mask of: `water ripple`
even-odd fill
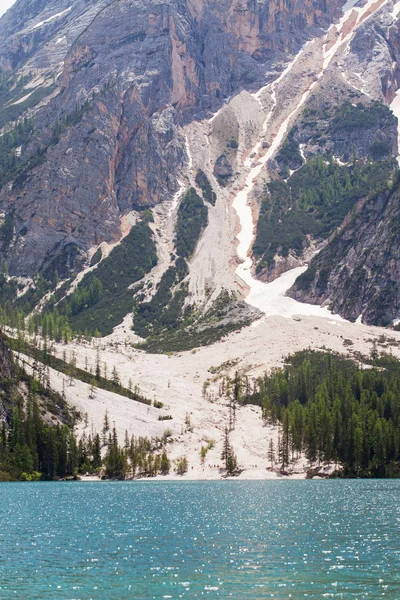
[[[400,485],[395,481],[197,482],[55,483],[1,484],[0,489],[0,599],[16,598],[27,599],[109,600],[179,598],[292,599],[303,598],[400,598]]]

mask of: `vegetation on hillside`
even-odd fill
[[[37,351],[33,365],[33,375],[28,375],[21,365],[21,361],[14,361],[3,336],[0,340],[0,481],[52,479],[74,477],[82,473],[99,473],[111,478],[124,478],[128,476],[152,476],[169,473],[171,465],[166,452],[167,435],[160,439],[138,438],[125,436],[124,446],[120,446],[115,428],[111,429],[107,411],[104,417],[104,424],[101,433],[93,431],[88,435],[84,432],[79,439],[74,432],[74,426],[81,417],[87,421],[87,415],[81,415],[70,409],[65,400],[64,392],[60,395],[50,389],[49,367],[60,368],[60,361],[45,351]],[[104,378],[95,369],[94,384],[104,387]],[[117,380],[108,382],[116,393],[124,391]],[[78,369],[72,365],[68,365],[68,377],[76,377]],[[141,401],[137,393],[129,392],[131,398]],[[36,363],[36,357],[45,361]],[[90,394],[95,394],[91,387]]]
[[[288,358],[283,369],[277,369],[253,382],[240,377],[240,402],[244,404],[255,404],[262,407],[264,420],[281,424],[281,438],[280,457],[275,447],[275,461],[284,468],[289,464],[290,457],[305,452],[309,460],[335,462],[344,466],[343,476],[380,477],[400,477],[400,362],[389,356],[374,359],[370,368],[360,369],[357,364],[338,355],[308,350],[294,354]]]
[[[42,99],[46,97],[56,89],[56,86],[52,84],[48,86],[38,86],[35,88],[30,88],[24,87],[29,83],[30,75],[20,77],[0,72],[0,128],[4,127],[8,122],[15,121],[30,108],[36,106]]]
[[[34,317],[34,322],[37,326],[44,327],[52,339],[60,340],[66,331],[88,335],[106,335],[112,332],[113,328],[122,321],[126,314],[132,311],[133,303],[133,291],[128,287],[143,278],[157,263],[157,255],[150,228],[146,222],[140,222],[132,228],[129,234],[111,252],[109,256],[99,263],[97,267],[85,275],[74,292],[69,295],[54,308],[48,306],[46,310]]]
[[[274,180],[267,184],[261,208],[253,250],[258,259],[257,272],[272,265],[276,252],[285,257],[291,252],[300,257],[307,244],[307,236],[312,236],[318,239],[326,239],[337,228],[359,200],[377,193],[388,187],[395,178],[398,169],[395,159],[390,159],[377,163],[363,162],[355,160],[351,166],[340,165],[331,156],[327,158],[317,155],[311,158],[286,181]]]
[[[15,121],[29,109],[36,106],[45,98],[56,90],[56,85],[52,84],[48,86],[40,86],[33,90],[19,88],[20,90],[20,97],[18,103],[15,103],[16,97],[15,90],[13,90],[12,97],[13,102],[6,105],[3,104],[0,113],[0,128],[7,124],[7,123]]]
[[[208,210],[203,201],[198,195],[194,188],[190,188],[186,193],[178,209],[175,244],[176,252],[175,262],[164,273],[153,296],[147,301],[138,301],[134,310],[134,331],[143,338],[153,337],[156,345],[161,332],[170,331],[177,332],[188,325],[193,315],[193,308],[189,305],[185,306],[187,295],[187,289],[183,280],[188,273],[188,266],[187,262],[193,254],[202,233],[208,222]]]
[[[395,116],[388,106],[380,102],[373,102],[367,105],[361,103],[355,104],[346,101],[337,111],[330,125],[330,132],[345,131],[347,132],[358,129],[371,129],[377,127],[381,129],[389,125],[397,124],[397,120]]]
[[[68,407],[64,398],[49,388],[47,374],[44,369],[37,370],[37,377],[28,376],[24,370],[15,364],[3,337],[0,337],[0,480],[50,478],[58,474],[68,472],[69,466],[67,455],[75,443],[72,429],[78,415]]]
[[[9,180],[10,174],[16,170],[18,164],[22,159],[17,154],[16,149],[24,145],[32,133],[33,129],[33,121],[29,118],[19,122],[11,129],[0,137],[0,188]]]
[[[63,132],[68,128],[77,124],[90,106],[90,99],[81,104],[77,104],[73,111],[57,120],[52,128],[45,132],[45,142],[28,147],[35,131],[33,119],[19,119],[11,129],[8,124],[4,133],[0,138],[0,187],[12,181],[14,187],[19,187],[24,183],[32,169],[45,161],[47,150],[58,142]],[[6,121],[2,123],[0,110],[0,127],[6,124],[11,119],[9,114]],[[19,104],[18,114],[10,116],[16,119],[23,111]],[[1,86],[0,88],[0,99],[1,97]],[[29,151],[25,152],[27,147]]]
[[[199,168],[196,175],[195,181],[198,186],[202,191],[203,199],[207,201],[214,206],[216,202],[216,195],[205,173]]]
[[[176,239],[175,244],[178,257],[190,258],[193,254],[202,232],[207,225],[208,217],[208,211],[202,199],[199,197],[194,188],[190,188],[186,193],[182,201],[178,210],[176,229]]]
[[[186,289],[183,287],[173,295],[173,290],[174,286],[178,285],[186,275],[188,271],[186,261],[180,257],[176,260],[175,266],[169,267],[162,277],[155,293],[150,300],[146,302],[138,303],[134,310],[134,328],[136,333],[144,338],[158,334],[164,329],[170,327],[179,327],[179,322],[182,317],[181,310],[186,294]]]
[[[76,359],[73,355],[68,362],[66,356],[62,358],[55,356],[52,346],[48,344],[46,333],[44,339],[43,348],[38,347],[35,343],[29,343],[20,335],[15,339],[9,338],[7,342],[11,349],[19,353],[22,353],[41,363],[47,367],[52,368],[67,376],[70,382],[75,379],[91,385],[92,388],[100,388],[129,398],[133,400],[147,405],[151,405],[151,400],[147,398],[142,394],[136,385],[135,389],[126,388],[121,384],[117,369],[113,369],[112,373],[107,374],[107,365],[100,365],[99,356],[96,357],[96,363],[94,367],[87,366],[86,370],[76,367]]]
[[[302,165],[303,161],[300,152],[298,143],[295,139],[296,129],[294,126],[289,132],[286,138],[280,148],[276,156],[276,160],[279,164],[289,168],[293,170],[298,168]]]
[[[130,290],[132,285],[140,281],[157,263],[156,250],[148,224],[151,214],[143,213],[143,220],[134,226],[126,237],[112,251],[109,256],[101,260],[101,251],[94,254],[91,264],[96,267],[85,275],[72,293],[65,297],[70,281],[57,288],[58,282],[58,265],[53,265],[45,277],[36,274],[34,283],[24,294],[17,298],[19,286],[11,281],[5,273],[0,274],[0,300],[2,304],[0,311],[0,322],[24,330],[24,320],[47,293],[52,293],[41,312],[33,314],[27,323],[27,329],[30,334],[40,332],[47,338],[66,342],[75,335],[83,335],[87,337],[107,335],[133,309],[135,314],[135,331],[143,337],[156,336],[166,329],[178,330],[182,324],[187,322],[191,309],[184,309],[187,291],[183,281],[188,272],[187,261],[193,253],[201,233],[207,223],[207,207],[192,187],[185,196],[178,211],[176,231],[176,258],[174,263],[164,274],[151,301],[143,302],[139,287]],[[136,291],[136,302],[133,296]]]

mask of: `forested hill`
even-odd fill
[[[255,404],[262,407],[264,418],[271,423],[281,422],[282,427],[280,448],[274,448],[276,461],[284,468],[290,464],[291,457],[302,452],[312,461],[335,462],[343,466],[342,474],[346,476],[373,477],[400,477],[400,362],[388,355],[368,360],[367,368],[360,369],[357,363],[337,355],[307,350],[288,357],[286,367],[275,370],[256,381],[253,388],[247,381],[239,381],[243,392],[243,403]]]
[[[400,477],[400,362],[390,355],[358,357],[364,365],[336,354],[307,350],[288,357],[283,369],[275,369],[252,382],[242,371],[234,379],[222,382],[233,423],[239,405],[253,404],[261,407],[264,422],[279,428],[278,444],[274,446],[272,438],[264,453],[271,466],[286,472],[300,455],[304,455],[314,464],[337,463],[336,475],[351,477]],[[169,473],[170,463],[166,451],[166,439],[126,438],[124,447],[119,445],[115,428],[111,431],[106,410],[102,433],[78,439],[74,432],[74,426],[80,416],[70,409],[62,396],[49,389],[48,367],[37,364],[34,377],[29,376],[14,361],[5,338],[0,336],[0,481],[64,478],[89,471],[113,478],[152,476]],[[181,474],[179,463],[175,470]],[[102,447],[107,451],[102,458]]]
[[[126,433],[124,446],[120,446],[115,426],[111,428],[106,408],[101,435],[92,429],[89,435],[78,436],[74,429],[79,420],[87,421],[87,414],[81,415],[68,405],[64,396],[50,390],[50,360],[46,360],[46,365],[37,361],[35,353],[33,365],[33,376],[28,375],[14,358],[8,346],[13,343],[0,334],[0,482],[14,480],[26,481],[39,480],[56,480],[62,478],[77,479],[80,474],[90,472],[109,478],[125,479],[125,475],[147,477],[169,473],[170,465],[166,450],[167,435],[162,439],[150,439],[146,437],[128,438]],[[99,375],[93,382],[93,386],[112,388],[115,393],[128,394],[132,399],[151,404],[147,399],[139,397],[138,393],[125,390],[119,385],[113,385]],[[185,472],[184,465],[179,463],[176,468],[178,473]],[[78,368],[72,372],[77,376],[82,375]],[[60,367],[61,361],[54,365]]]
[[[1,334],[0,339],[0,480],[51,478],[73,474],[75,466],[71,460],[73,453],[71,449],[76,448],[76,441],[73,432],[73,426],[78,414],[69,408],[64,398],[47,386],[47,375],[44,369],[40,371],[39,379],[27,375],[14,361],[5,339]]]

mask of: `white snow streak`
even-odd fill
[[[357,27],[388,1],[386,0],[369,0],[362,8],[354,8],[357,0],[348,0],[343,8],[343,15],[338,24],[334,25],[328,30],[323,47],[322,68],[314,81],[304,93],[295,109],[289,114],[281,124],[268,149],[253,167],[249,158],[244,165],[251,168],[243,187],[234,199],[233,206],[239,218],[241,229],[237,236],[238,242],[237,252],[239,257],[243,262],[237,267],[236,274],[249,286],[249,291],[246,301],[251,305],[258,308],[266,315],[277,315],[287,317],[297,314],[322,316],[332,318],[331,314],[327,308],[297,302],[291,298],[285,296],[285,292],[291,287],[296,279],[308,267],[302,267],[290,270],[271,283],[267,284],[255,279],[252,274],[253,259],[249,256],[254,236],[255,226],[252,211],[248,203],[249,196],[253,189],[255,181],[281,144],[293,118],[298,111],[304,104],[315,86],[321,78],[339,49],[351,40]],[[293,66],[303,52],[304,47],[288,65],[277,80],[269,85],[273,104],[266,118],[263,128],[264,133],[276,106],[276,85],[289,74]],[[260,96],[269,86],[265,86],[255,96],[260,102]],[[261,149],[261,140],[250,154],[256,153]],[[335,319],[343,320],[336,315]]]
[[[33,29],[35,29],[39,28],[48,23],[68,13],[72,10],[72,9],[71,5],[70,7],[61,12],[57,13],[46,19],[34,25]]]
[[[392,12],[390,13],[393,19],[393,20],[397,20],[397,18],[400,12],[400,2],[398,2],[394,4]]]

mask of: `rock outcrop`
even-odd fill
[[[400,43],[398,13],[388,6],[366,21],[357,31],[347,50],[337,64],[329,88],[314,98],[298,123],[292,137],[306,158],[316,152],[325,153],[330,152],[340,159],[350,163],[352,154],[366,161],[378,161],[398,154],[398,123],[396,117],[383,103],[392,103],[399,86]],[[381,192],[366,194],[364,200],[358,202],[341,227],[324,248],[310,263],[307,271],[300,276],[288,294],[299,301],[327,305],[335,312],[352,321],[359,319],[368,324],[387,326],[397,321],[400,315],[399,293],[400,289],[400,272],[398,267],[399,247],[400,190],[398,182]],[[336,103],[335,116],[332,111],[334,91],[350,84],[350,96],[345,103]],[[287,159],[279,164],[281,171],[291,165]],[[293,165],[298,155],[290,157]]]
[[[249,1],[176,0],[75,2],[19,0],[0,22],[0,65],[3,71],[31,78],[53,74],[58,94],[45,106],[35,110],[35,132],[29,143],[22,147],[20,161],[28,163],[23,175],[0,191],[0,208],[5,215],[13,215],[14,235],[4,254],[11,274],[31,275],[37,270],[43,272],[63,255],[83,259],[87,250],[103,241],[116,241],[120,236],[120,218],[128,212],[151,206],[171,197],[178,190],[177,175],[187,160],[180,131],[181,124],[216,110],[224,100],[242,88],[257,89],[278,72],[287,55],[296,52],[306,39],[319,34],[339,12],[340,2],[311,2]]]
[[[386,326],[400,317],[400,186],[398,182],[392,190],[376,195],[363,205],[347,226],[312,261],[307,271],[299,277],[290,291],[290,295],[300,301],[316,304],[326,303],[333,311],[352,321],[361,317],[363,323]]]

